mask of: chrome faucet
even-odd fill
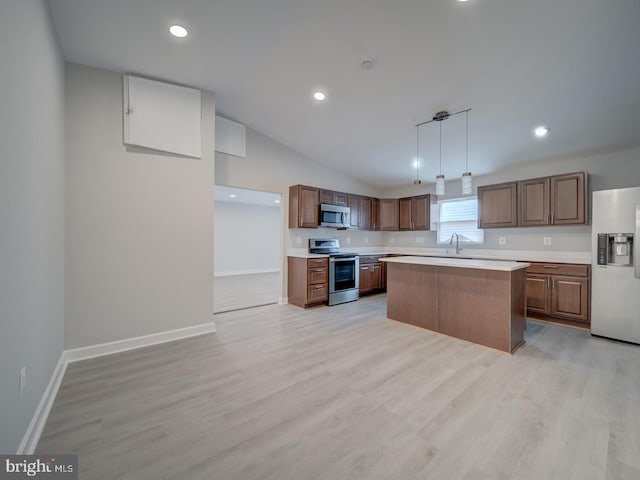
[[[455,235],[456,243],[456,254],[460,254],[460,252],[464,249],[460,247],[459,246],[459,238],[457,233],[453,233],[450,238],[449,243],[451,246],[453,243],[453,239]]]

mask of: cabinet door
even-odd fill
[[[586,177],[584,172],[571,174],[554,176],[550,177],[551,199],[551,224],[555,225],[576,224],[583,224],[587,223],[586,216]]]
[[[550,221],[550,182],[549,178],[542,178],[529,180],[518,182],[519,210],[519,226],[531,226],[548,225]]]
[[[361,197],[360,201],[360,205],[358,223],[358,227],[362,229],[371,229],[372,221],[372,199],[369,197]]]
[[[370,265],[361,265],[359,273],[359,293],[363,294],[371,290],[371,276]]]
[[[478,187],[478,224],[479,228],[492,228],[515,227],[518,225],[517,210],[517,183],[513,182],[503,184],[483,186]]]
[[[319,203],[320,196],[317,188],[300,185],[294,185],[289,188],[289,228],[318,228]]]
[[[556,276],[558,277],[552,277],[551,314],[554,316],[566,318],[578,321],[589,322],[589,317],[588,309],[589,307],[589,298],[588,279],[584,278]]]
[[[543,314],[549,314],[551,305],[550,284],[551,279],[547,276],[535,275],[527,274],[527,310]]]
[[[400,198],[399,201],[399,230],[412,230],[413,226],[412,215],[412,198]]]
[[[430,230],[430,203],[431,195],[420,195],[412,198],[413,230]]]
[[[334,204],[337,205],[348,206],[348,196],[346,193],[338,192],[334,192]]]
[[[360,196],[349,195],[348,199],[349,199],[348,203],[350,208],[350,228],[358,228],[359,223],[360,201]]]
[[[371,230],[380,230],[380,200],[376,198],[372,198],[371,219]]]
[[[322,189],[321,191],[320,189],[320,203],[325,204],[334,204],[335,195],[333,191],[326,190]]]
[[[379,225],[380,223],[380,230],[387,231],[397,231],[399,227],[399,223],[398,219],[399,213],[399,203],[397,199],[380,199],[380,210],[379,214],[380,218]]]
[[[372,290],[378,290],[382,288],[382,266],[379,262],[371,265],[371,284],[370,286]]]
[[[302,186],[300,188],[299,206],[300,218],[300,222],[299,226],[302,228],[315,228],[318,226],[319,204],[319,192],[317,188]]]

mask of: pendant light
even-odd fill
[[[416,159],[415,163],[416,171],[416,178],[413,183],[415,184],[413,185],[420,185],[422,182],[419,176],[420,166],[419,144],[419,127],[417,124],[416,129]]]
[[[472,174],[469,170],[468,165],[468,123],[469,109],[466,112],[466,148],[465,167],[465,171],[462,175],[461,183],[462,185],[462,195],[472,195]]]
[[[466,112],[466,170],[462,176],[462,189],[463,195],[468,195],[472,193],[472,176],[470,171],[468,171],[468,113],[471,109],[470,108],[451,114],[447,111],[441,111],[435,114],[431,120],[416,124],[417,130],[417,155],[419,159],[419,127],[434,122],[440,122],[439,155],[439,161],[440,173],[436,177],[436,187],[435,191],[436,195],[445,195],[445,177],[442,172],[442,122],[453,116]],[[414,184],[420,184],[419,174],[417,173]],[[419,168],[419,160],[417,160],[417,168]]]
[[[440,149],[439,147],[440,155],[440,160],[439,158],[440,166],[440,174],[436,176],[436,195],[445,195],[445,178],[442,172],[442,123],[443,118],[438,119],[436,114],[435,120],[436,118],[440,123]],[[448,119],[448,113],[446,117]]]

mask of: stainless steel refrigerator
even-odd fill
[[[591,317],[591,334],[640,344],[640,187],[593,192],[592,204],[592,286]]]

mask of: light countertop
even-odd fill
[[[511,250],[497,250],[464,248],[460,254],[456,255],[455,249],[441,248],[382,247],[358,247],[354,248],[344,247],[340,251],[362,255],[387,255],[392,254],[413,256],[454,258],[458,257],[485,260],[523,261],[528,262],[545,262],[579,264],[591,265],[591,252],[545,251]],[[307,250],[302,248],[289,249],[288,256],[303,258],[323,258],[329,255],[309,254]]]
[[[432,266],[449,267],[477,269],[500,271],[513,271],[529,267],[531,264],[524,262],[518,262],[494,260],[467,259],[457,258],[427,257],[407,256],[402,257],[388,257],[380,260],[390,263],[395,263]]]

